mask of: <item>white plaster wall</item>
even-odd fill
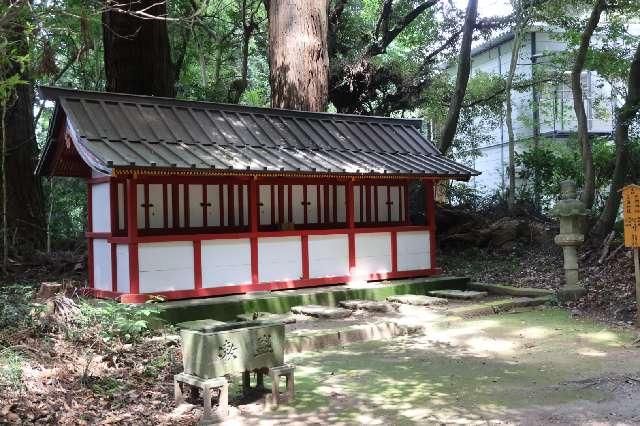
[[[388,220],[395,222],[399,221],[401,216],[401,209],[402,205],[400,201],[400,192],[401,188],[397,186],[391,186],[390,191],[390,202],[392,202],[391,207],[391,216]]]
[[[345,185],[338,185],[336,189],[336,211],[337,215],[336,222],[340,223],[341,222],[346,222],[346,190]]]
[[[377,221],[382,222],[386,222],[389,220],[387,201],[387,186],[376,186],[377,194],[378,212],[378,216]]]
[[[259,185],[259,220],[260,225],[271,225],[271,185]]]
[[[125,185],[122,183],[117,183],[118,205],[118,230],[124,230],[126,221],[125,212],[124,200],[125,196]]]
[[[243,225],[246,225],[245,226],[249,224],[249,212],[250,208],[248,199],[249,191],[248,185],[242,185],[243,191],[242,190],[243,210]]]
[[[339,276],[346,276],[349,272],[349,264],[348,239],[347,235],[312,235],[308,237],[309,251],[309,274],[311,278]]]
[[[145,211],[144,207],[145,199],[144,185],[138,184],[136,187],[136,194],[137,202],[136,206],[137,216],[137,226],[140,230],[146,227],[146,220]]]
[[[208,226],[220,226],[220,203],[219,199],[220,195],[220,185],[206,185],[207,193],[207,203],[212,205],[206,207],[207,215],[207,222]]]
[[[167,223],[169,227],[173,227],[173,190],[174,186],[171,184],[167,184]]]
[[[355,241],[356,269],[356,275],[362,275],[376,273],[382,273],[391,272],[392,268],[391,251],[391,235],[387,232],[381,233],[373,233],[355,234]]]
[[[189,227],[203,227],[203,210],[202,206],[203,198],[203,190],[202,185],[188,185],[189,195]]]
[[[228,192],[229,190],[228,185],[221,185],[222,197],[223,212],[221,219],[221,225],[224,226],[228,226],[230,221],[229,220],[228,197]]]
[[[178,187],[178,224],[181,228],[185,227],[184,201],[184,197],[185,185],[183,184],[179,184]]]
[[[92,209],[92,232],[111,232],[110,198],[109,183],[100,183],[91,185]]]
[[[317,205],[318,201],[317,196],[317,185],[309,185],[306,187],[307,193],[307,202],[310,203],[306,206],[307,212],[307,223],[314,224],[318,222]]]
[[[280,237],[260,238],[258,241],[258,268],[259,278],[260,282],[280,281],[299,280],[302,276],[301,245],[300,237]]]
[[[251,251],[249,239],[224,239],[220,240],[203,241],[201,248],[202,270],[202,283],[203,287],[217,287],[229,285],[235,285],[251,283]]]
[[[98,289],[111,291],[112,289],[111,252],[111,248],[109,243],[104,239],[93,239],[93,250],[94,288]]]
[[[430,243],[428,231],[418,231],[414,232],[397,232],[397,266],[399,271],[405,271],[425,269],[430,269]]]
[[[354,222],[358,223],[363,221],[361,215],[360,207],[361,187],[359,186],[354,186],[353,191],[354,195],[353,200],[354,198]]]
[[[149,184],[149,228],[164,228],[164,207],[163,200],[164,196],[163,191],[163,184]]]
[[[117,286],[118,292],[126,293],[130,293],[129,270],[129,249],[128,245],[124,244],[118,244],[116,247],[117,278]]]
[[[194,273],[193,242],[169,242],[167,243],[149,243],[139,244],[139,284],[141,293],[150,293],[164,291],[194,289]]]
[[[297,224],[304,223],[304,205],[302,204],[303,200],[303,185],[292,185],[292,212],[293,218],[292,222]]]

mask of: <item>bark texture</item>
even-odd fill
[[[319,112],[325,110],[328,102],[328,89],[329,67],[327,39],[328,22],[327,13],[327,0],[269,0],[269,53],[271,100],[272,107]]]
[[[629,169],[629,127],[640,109],[640,42],[636,48],[629,73],[627,91],[624,104],[616,112],[616,125],[614,138],[616,151],[614,170],[608,196],[603,210],[591,233],[597,239],[601,239],[613,229],[619,210],[621,199],[620,190],[625,183]]]
[[[27,254],[43,247],[45,233],[44,218],[43,195],[40,179],[35,176],[34,172],[38,156],[38,149],[35,134],[33,110],[33,87],[28,69],[23,68],[19,63],[11,61],[5,69],[0,68],[0,80],[18,74],[24,83],[16,85],[14,93],[6,100],[4,119],[2,123],[3,130],[0,134],[0,144],[5,147],[6,156],[5,160],[6,218],[7,227],[6,234],[11,253]],[[9,27],[7,37],[16,49],[16,55],[25,55],[29,53],[25,30],[27,22],[30,17],[30,7],[27,1],[11,1],[3,0],[5,4],[11,4],[15,7],[24,7],[24,10]]]
[[[107,83],[106,90],[110,92],[116,92],[171,97],[175,96],[175,75],[171,58],[169,39],[165,17],[167,13],[166,2],[151,0],[121,1],[106,0],[106,8],[102,15],[105,71]]]
[[[451,100],[447,116],[442,129],[439,147],[440,151],[444,154],[449,150],[453,143],[459,119],[460,112],[468,83],[471,67],[471,46],[473,34],[476,24],[478,0],[469,0],[466,11],[465,21],[463,29],[463,33],[458,60],[458,66],[455,89]]]
[[[597,0],[595,3],[586,26],[581,35],[581,39],[574,64],[571,73],[571,80],[574,108],[577,120],[577,136],[582,156],[584,180],[584,185],[581,199],[584,203],[586,207],[590,209],[593,205],[595,194],[595,176],[591,143],[589,139],[587,118],[584,106],[582,86],[581,85],[581,77],[592,36],[600,20],[601,15],[606,6],[606,0]]]

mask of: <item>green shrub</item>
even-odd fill
[[[16,284],[0,285],[0,330],[8,330],[31,327],[38,328],[39,323],[38,318],[39,313],[42,311],[43,307],[32,303],[32,299],[35,291],[34,287],[29,284]]]
[[[133,342],[151,334],[156,326],[160,323],[158,307],[153,303],[147,303],[140,305],[132,305],[119,303],[112,301],[106,301],[82,300],[79,305],[79,313],[74,321],[74,326],[69,330],[74,338],[81,340],[92,335],[97,335],[104,342],[115,340],[126,342]]]
[[[120,391],[124,386],[121,381],[115,378],[111,377],[106,377],[102,378],[95,378],[91,380],[88,386],[94,393],[107,397],[112,397]]]
[[[17,388],[21,387],[21,382],[23,367],[25,362],[25,358],[23,354],[13,348],[9,347],[0,350],[0,387],[6,387]]]

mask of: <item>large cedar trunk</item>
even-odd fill
[[[42,249],[44,240],[44,217],[42,189],[40,179],[33,174],[37,163],[38,151],[35,134],[33,110],[33,88],[32,83],[17,86],[15,96],[8,102],[6,116],[6,167],[8,242],[13,251],[19,253],[27,253],[35,248]]]
[[[6,69],[0,69],[0,79],[4,80],[9,77],[18,74],[25,83],[17,85],[14,92],[6,101],[6,107],[3,128],[0,132],[0,147],[3,142],[6,150],[6,180],[7,236],[9,251],[20,254],[33,253],[33,249],[43,248],[44,236],[44,216],[42,187],[39,179],[34,174],[38,153],[35,131],[33,111],[33,88],[28,70],[11,61]],[[29,51],[24,29],[31,14],[28,3],[24,2],[11,2],[15,8],[23,7],[25,11],[16,15],[14,22],[10,24],[8,39],[15,47],[17,55],[27,55]],[[3,134],[6,139],[2,142]]]
[[[175,96],[175,85],[166,20],[162,19],[167,15],[166,2],[153,0],[142,0],[119,2],[106,0],[106,10],[102,13],[105,70],[106,74],[106,91],[171,97]],[[158,17],[158,19],[143,19],[126,12],[135,12],[142,11],[146,14]]]
[[[320,112],[326,109],[328,97],[328,84],[329,68],[327,44],[327,0],[299,0],[294,2],[289,0],[269,0],[269,53],[271,100],[272,107]]]

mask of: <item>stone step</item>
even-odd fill
[[[397,311],[396,307],[389,303],[383,301],[379,301],[363,300],[355,299],[357,300],[348,300],[339,302],[340,306],[344,308],[352,310],[356,310],[360,309],[375,312],[390,312]]]
[[[242,314],[237,315],[237,318],[242,321],[252,321],[256,320],[263,321],[269,321],[280,322],[284,324],[288,324],[295,323],[296,319],[293,315],[289,314],[276,314],[268,312],[256,312],[252,313]]]
[[[449,299],[475,300],[481,299],[487,296],[489,294],[485,291],[474,291],[466,290],[468,291],[458,290],[437,290],[435,291],[429,291],[428,294],[433,296],[442,297]]]
[[[525,297],[539,297],[552,295],[556,292],[554,290],[546,289],[519,287],[508,286],[508,285],[473,282],[467,285],[468,289],[479,291],[485,291],[491,294],[506,295]]]
[[[318,305],[300,305],[291,307],[291,312],[296,314],[300,314],[310,316],[317,318],[326,319],[336,319],[348,317],[352,314],[352,311],[348,309]]]
[[[413,305],[420,306],[429,306],[446,305],[448,302],[448,300],[444,298],[421,295],[406,294],[404,295],[398,295],[387,297],[387,301],[396,303]]]

